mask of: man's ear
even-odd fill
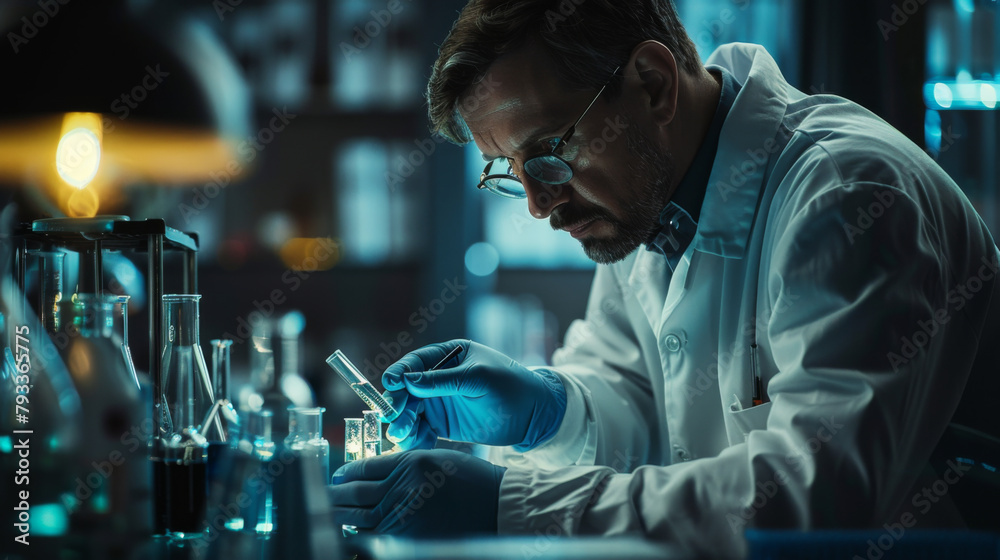
[[[649,113],[652,122],[664,127],[670,124],[676,115],[679,86],[678,69],[672,52],[660,42],[649,40],[641,43],[634,48],[626,68],[633,72],[625,72],[626,84],[641,91],[642,110]]]

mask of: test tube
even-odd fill
[[[378,391],[339,349],[327,358],[326,362],[332,368],[344,379],[361,399],[368,405],[370,409],[379,413],[385,421],[392,422],[400,413]]]
[[[362,427],[363,439],[363,458],[376,457],[381,454],[381,445],[382,441],[381,424],[378,411],[370,410],[368,411],[363,411],[363,423]]]
[[[345,462],[351,462],[362,458],[363,441],[362,430],[363,419],[359,418],[345,418]]]

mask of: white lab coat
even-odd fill
[[[807,96],[786,83],[772,58],[759,45],[733,44],[719,48],[707,62],[728,69],[743,86],[724,124],[695,238],[673,275],[660,255],[641,248],[621,262],[597,268],[585,320],[573,323],[552,364],[568,390],[568,409],[555,438],[526,454],[496,449],[493,459],[509,465],[500,489],[499,533],[536,535],[540,554],[551,536],[578,534],[640,534],[715,555],[742,553],[745,527],[881,527],[909,511],[924,529],[953,513],[943,504],[929,514],[912,502],[926,480],[920,472],[957,406],[970,371],[996,361],[995,340],[979,344],[986,320],[998,317],[997,247],[960,188],[925,154],[879,118],[852,102],[830,95]],[[750,345],[756,341],[766,404],[751,407]]]

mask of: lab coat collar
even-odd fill
[[[762,46],[749,44],[734,43],[719,48],[710,56],[706,64],[720,66],[729,71],[742,86],[724,125],[693,245],[695,250],[728,258],[743,258],[770,159],[782,150],[785,143],[776,138],[790,98],[797,93],[785,82],[775,62]]]

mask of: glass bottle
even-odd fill
[[[201,425],[214,401],[212,385],[199,342],[199,294],[169,294],[163,296],[166,344],[162,356],[163,389],[159,399],[162,435],[155,441],[151,456],[157,500],[155,509],[156,531],[176,538],[198,537],[203,530],[207,488],[206,470],[207,466],[208,440],[200,431]]]
[[[285,440],[285,446],[303,461],[312,461],[318,465],[318,471],[322,476],[322,484],[328,484],[330,480],[329,442],[322,437],[322,416],[326,408],[318,407],[294,407],[289,409],[289,435]]]

